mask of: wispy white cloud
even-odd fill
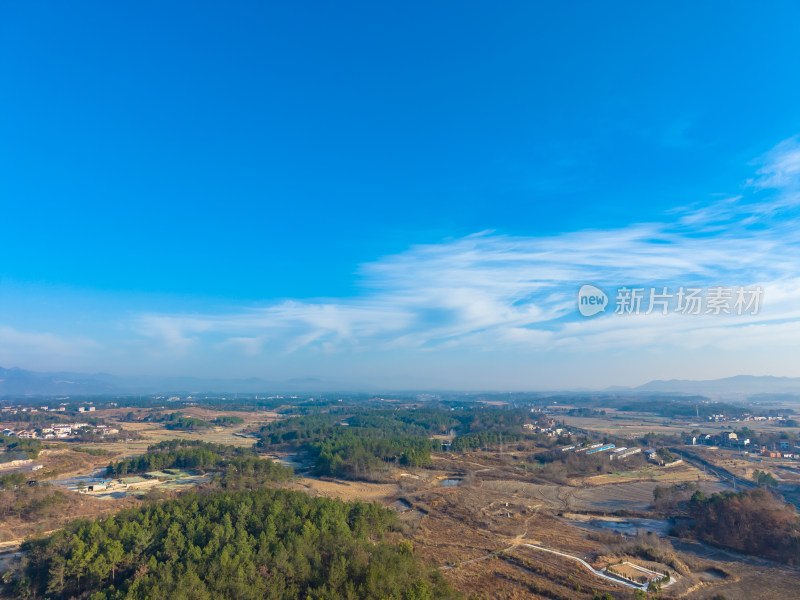
[[[43,357],[52,358],[73,357],[81,355],[98,348],[99,344],[94,340],[84,337],[64,337],[48,332],[40,332],[24,331],[8,326],[0,325],[0,364],[7,365],[17,364],[21,357]]]
[[[768,189],[797,190],[800,185],[800,136],[795,136],[780,143],[756,162],[762,166],[756,171],[756,177],[750,182],[755,188]]]
[[[412,246],[405,252],[363,265],[360,271],[363,293],[355,299],[299,300],[221,314],[146,314],[137,321],[140,333],[177,352],[189,353],[194,346],[209,342],[237,348],[250,355],[268,350],[289,353],[302,349],[364,351],[452,348],[489,350],[500,347],[577,349],[591,342],[593,347],[647,347],[659,342],[681,347],[728,344],[745,332],[750,340],[793,339],[780,332],[791,331],[800,317],[795,307],[800,297],[800,280],[795,257],[800,256],[799,222],[793,214],[776,215],[778,200],[795,189],[800,168],[800,149],[795,138],[779,145],[765,157],[750,188],[760,194],[770,187],[775,195],[761,200],[751,195],[731,197],[705,205],[681,209],[663,222],[636,224],[612,230],[587,230],[551,236],[523,237],[484,232],[435,244]],[[612,316],[586,321],[575,315],[575,297],[578,287],[587,281],[603,286],[634,285],[670,286],[693,285],[764,286],[766,306],[759,316],[730,318],[667,316],[616,318]]]

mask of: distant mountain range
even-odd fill
[[[61,395],[76,394],[97,395],[107,393],[113,393],[117,387],[112,376],[102,374],[92,375],[73,373],[43,373],[14,368],[9,369],[0,367],[0,396],[19,395]]]
[[[91,374],[66,372],[52,373],[0,367],[0,396],[78,396],[189,393],[236,393],[313,392],[357,389],[357,386],[347,385],[336,381],[313,378],[289,379],[282,381],[269,381],[257,378],[230,379],[220,378],[175,377],[162,378],[152,377],[122,377],[103,373]],[[737,398],[779,394],[800,395],[800,378],[741,375],[717,380],[656,380],[637,387],[613,387],[602,391],[617,394],[623,393],[642,394],[658,393],[679,395],[694,394],[717,398]]]
[[[257,378],[230,379],[216,378],[178,377],[159,378],[155,377],[122,377],[103,373],[93,374],[66,372],[51,373],[30,371],[17,368],[0,368],[0,396],[83,396],[141,394],[198,393],[259,393],[292,390],[307,392],[337,388],[336,382],[324,382],[315,378],[293,379],[280,382],[272,382]]]
[[[631,389],[641,392],[655,392],[685,394],[696,394],[716,396],[750,396],[762,394],[800,394],[800,378],[765,376],[738,375],[737,376],[713,380],[656,380]]]

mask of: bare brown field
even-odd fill
[[[95,518],[115,513],[124,508],[136,505],[138,501],[134,498],[106,499],[93,498],[62,488],[43,486],[32,490],[28,489],[17,492],[3,492],[0,496],[0,512],[3,516],[0,520],[0,542],[20,541],[29,536],[59,529],[76,518]],[[13,507],[16,502],[38,501],[58,493],[62,494],[63,500],[42,514],[37,514],[35,520],[31,520]]]
[[[570,485],[536,484],[510,480],[492,480],[483,482],[483,488],[505,493],[508,497],[521,498],[540,503],[543,507],[557,511],[570,511],[646,513],[653,499],[653,491],[660,482],[644,481],[619,483],[588,487],[581,487]]]
[[[562,420],[565,425],[599,432],[621,437],[640,437],[649,432],[665,434],[674,434],[684,431],[689,431],[694,427],[689,427],[689,422],[678,422],[666,418],[647,415],[624,413],[616,413],[606,408],[608,414],[604,417],[576,417],[564,415],[559,415],[559,420]]]
[[[375,501],[389,503],[397,497],[401,489],[396,483],[381,483],[355,482],[336,480],[326,480],[311,478],[302,478],[295,485],[296,489],[300,489],[314,495],[337,498],[347,501],[356,500],[367,502]]]
[[[167,406],[162,409],[157,409],[153,412],[167,414],[175,412],[180,412],[185,415],[206,420],[212,419],[221,416],[237,416],[245,420],[245,424],[255,424],[269,422],[280,418],[279,414],[273,411],[235,411],[215,410],[192,406]],[[154,411],[149,408],[123,408],[97,409],[92,415],[103,419],[118,420],[131,413],[142,417]]]
[[[524,547],[523,543],[532,543],[583,558],[599,570],[618,560],[627,560],[660,572],[669,568],[675,580],[662,594],[665,599],[682,598],[708,600],[720,592],[730,600],[773,599],[793,598],[800,587],[800,570],[782,566],[759,559],[734,554],[700,544],[677,544],[676,558],[687,572],[679,574],[670,566],[620,554],[604,555],[608,549],[603,543],[590,538],[586,531],[574,526],[537,505],[510,498],[501,490],[462,486],[453,488],[429,487],[402,496],[412,508],[401,515],[416,549],[428,563],[441,565],[444,576],[465,595],[481,598],[556,598],[583,600],[593,595],[594,591],[609,592],[616,598],[631,598],[631,589],[600,578],[571,560]],[[637,490],[628,485],[631,496],[644,494],[642,483]],[[603,486],[602,490],[619,491],[620,486]]]
[[[631,592],[630,588],[621,584],[617,584],[595,575],[579,564],[571,560],[524,546],[517,546],[509,554],[516,559],[515,564],[522,564],[533,578],[540,581],[539,586],[546,587],[549,583],[564,597],[584,599],[586,592],[596,590],[601,593],[609,592],[616,598],[624,598],[629,596]]]
[[[242,436],[243,432],[279,419],[280,415],[272,411],[256,411],[252,412],[234,411],[219,411],[196,407],[180,407],[163,408],[154,412],[167,414],[179,411],[185,415],[205,420],[209,420],[222,416],[236,416],[245,420],[242,424],[231,427],[216,427],[192,431],[169,430],[160,423],[153,423],[141,421],[128,422],[118,420],[132,412],[141,418],[151,413],[151,409],[125,408],[102,409],[94,412],[93,416],[105,419],[119,428],[123,433],[132,432],[138,439],[109,442],[96,442],[80,444],[87,447],[104,449],[120,458],[143,454],[149,445],[168,439],[189,439],[250,448],[255,442],[255,438]]]
[[[638,481],[653,481],[671,483],[687,481],[697,482],[715,480],[710,475],[704,475],[702,471],[691,465],[684,463],[668,468],[661,468],[654,465],[633,471],[623,471],[584,478],[580,481],[581,485],[595,486]]]
[[[620,412],[606,408],[606,416],[588,417],[581,417],[565,415],[558,415],[559,420],[569,426],[605,433],[622,437],[639,437],[650,432],[675,435],[698,429],[705,433],[717,433],[745,427],[758,432],[800,434],[800,428],[789,428],[781,426],[775,421],[729,421],[713,422],[701,419],[691,418],[671,418],[642,413]]]
[[[546,555],[528,556],[524,547],[518,546],[501,555],[444,571],[445,576],[455,588],[469,597],[515,599],[547,599],[584,600],[592,597],[595,591],[602,593],[609,592],[616,598],[629,598],[623,587],[594,576],[571,561]]]
[[[658,571],[672,569],[674,582],[664,590],[663,598],[688,598],[709,599],[724,589],[728,599],[769,596],[747,596],[758,588],[763,577],[756,566],[748,566],[739,573],[732,565],[692,553],[678,552],[675,556],[684,570],[680,576],[670,566],[627,555],[618,549],[607,555],[610,548],[589,530],[578,527],[557,515],[570,508],[579,513],[617,512],[648,513],[655,485],[664,485],[663,480],[573,485],[539,484],[510,479],[481,478],[485,475],[508,474],[501,460],[492,455],[470,455],[457,458],[443,457],[435,465],[448,469],[432,473],[424,471],[411,487],[401,483],[396,496],[378,497],[385,492],[380,484],[360,484],[372,489],[362,499],[379,499],[387,505],[398,507],[414,546],[427,562],[441,565],[444,576],[461,592],[481,598],[557,598],[583,600],[597,592],[609,591],[616,598],[631,598],[632,590],[599,577],[571,560],[525,548],[522,544],[531,543],[586,559],[597,569],[603,569],[613,562],[627,560]],[[438,477],[454,473],[473,483],[441,488]],[[678,470],[673,480],[694,480],[697,470],[687,466]],[[765,589],[775,589],[778,595],[792,586],[765,582]],[[713,481],[702,481],[702,489],[712,492],[723,488]],[[797,571],[773,565],[774,572]],[[340,496],[350,499],[355,488]]]
[[[36,473],[37,478],[62,478],[87,474],[98,468],[107,466],[109,462],[115,455],[101,456],[93,456],[87,453],[74,451],[69,445],[64,444],[57,447],[44,449],[40,453],[34,464],[41,464],[44,468]]]
[[[766,560],[742,555],[694,542],[674,542],[674,546],[692,569],[692,575],[677,583],[669,592],[675,597],[709,599],[720,593],[728,600],[781,600],[798,597],[800,586],[800,569],[776,564]]]
[[[626,588],[598,577],[573,561],[525,548],[522,543],[533,543],[579,556],[588,556],[603,546],[589,539],[584,531],[542,510],[541,506],[512,499],[504,492],[485,488],[461,486],[453,488],[426,488],[404,497],[409,504],[417,509],[410,519],[409,528],[415,547],[428,562],[443,564],[442,573],[455,587],[466,595],[482,598],[545,598],[584,599],[591,590],[610,591],[620,598],[619,592]]]

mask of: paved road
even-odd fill
[[[690,453],[689,447],[675,447],[668,449],[672,452],[677,454],[687,462],[701,469],[705,468],[706,472],[710,473],[720,479],[724,484],[735,487],[736,490],[753,489],[758,487],[756,483],[738,476],[723,468],[713,464],[698,456]]]

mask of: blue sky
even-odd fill
[[[371,3],[165,2],[107,3],[5,2],[0,14],[0,365],[33,369],[169,375],[318,377],[336,386],[520,389],[638,384],[654,378],[710,378],[745,373],[800,376],[794,356],[800,347],[798,235],[800,7],[795,3],[587,3]],[[603,286],[763,286],[765,306],[758,316],[731,318],[669,316],[581,318],[575,310],[576,289],[588,281]]]

